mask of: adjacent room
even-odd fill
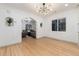
[[[77,3],[0,3],[0,56],[79,56],[79,4]]]

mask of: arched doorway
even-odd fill
[[[22,21],[22,38],[24,38],[28,36],[35,38],[36,38],[36,22],[33,18],[29,17],[31,18],[26,18],[23,20]]]

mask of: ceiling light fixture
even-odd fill
[[[45,15],[47,15],[51,10],[52,12],[52,5],[50,4],[42,3],[42,5],[40,6],[38,6],[38,10],[37,11],[42,14]]]
[[[65,4],[65,7],[69,6],[67,5],[69,4]]]

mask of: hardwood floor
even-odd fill
[[[9,46],[0,48],[0,55],[3,56],[61,56],[59,55],[63,56],[66,55],[67,56],[74,55],[75,56],[79,56],[79,46],[78,46],[74,44],[61,41],[59,41],[47,38],[34,39],[30,37],[26,38],[24,38],[22,43]]]

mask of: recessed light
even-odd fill
[[[69,6],[67,5],[69,4],[65,4],[65,7]]]

